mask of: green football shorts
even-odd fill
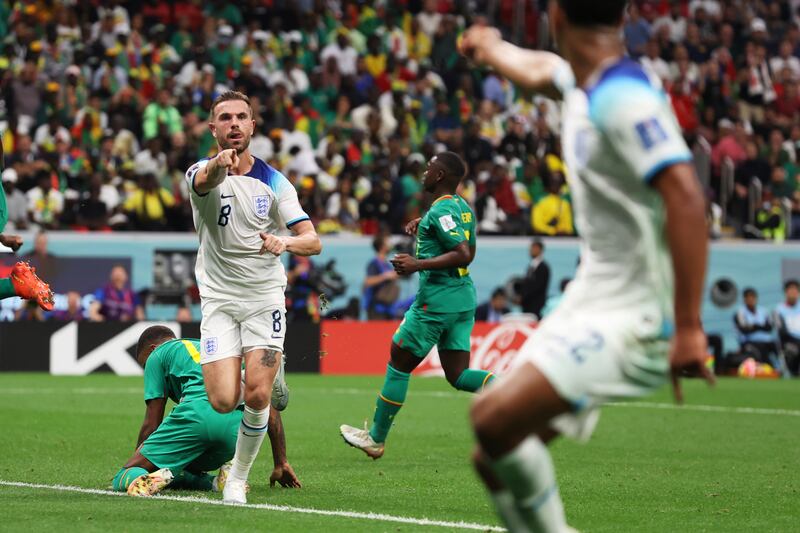
[[[474,323],[474,310],[451,313],[432,313],[413,305],[406,313],[404,318],[393,337],[394,343],[418,357],[422,358],[426,357],[434,346],[438,347],[439,351],[470,351],[470,337]]]
[[[141,454],[160,469],[169,468],[176,474],[185,469],[193,473],[214,471],[233,458],[242,414],[241,410],[223,414],[216,411],[206,399],[189,401],[178,404],[153,433],[143,443]]]

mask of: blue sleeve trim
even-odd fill
[[[663,170],[675,164],[691,162],[694,157],[690,154],[687,154],[671,158],[662,161],[653,166],[644,176],[644,182],[650,183],[654,177],[660,173]]]
[[[192,182],[191,184],[193,192],[199,197],[204,197],[206,196],[211,192],[201,193],[196,189],[195,185],[195,181],[196,173],[192,176]]]
[[[287,228],[290,228],[298,223],[304,221],[309,220],[311,219],[307,215],[303,215],[305,216],[299,217],[288,222],[286,225]]]

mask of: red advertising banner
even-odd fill
[[[322,326],[320,370],[321,374],[384,375],[389,356],[391,339],[400,322],[373,321],[369,322],[345,321],[323,321]],[[471,367],[489,370],[501,374],[507,369],[524,343],[536,328],[536,324],[524,321],[510,321],[498,324],[476,323],[471,336]],[[414,373],[418,375],[444,376],[437,351],[435,347]]]

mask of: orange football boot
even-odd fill
[[[25,262],[17,262],[12,269],[10,277],[15,290],[18,296],[24,299],[35,300],[42,309],[46,311],[52,311],[54,304],[54,295],[48,284],[41,280],[35,273],[35,268],[31,267],[29,263]]]

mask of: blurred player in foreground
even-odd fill
[[[321,243],[312,223],[300,205],[295,187],[281,173],[250,154],[249,144],[256,124],[248,96],[229,90],[217,97],[211,107],[209,127],[220,152],[213,158],[199,161],[187,170],[193,216],[200,243],[196,265],[196,273],[201,299],[201,363],[208,397],[214,409],[222,413],[234,411],[243,395],[245,405],[232,467],[223,494],[223,500],[232,503],[246,503],[245,484],[266,432],[273,385],[282,366],[286,326],[285,291],[287,279],[280,257],[285,251],[305,257],[321,253]],[[293,236],[277,236],[277,231],[290,228]],[[245,365],[245,384],[241,386],[242,357]]]
[[[152,496],[167,486],[195,490],[223,490],[234,453],[243,411],[238,409],[226,414],[219,413],[212,408],[205,391],[200,363],[200,344],[198,340],[176,339],[173,332],[164,326],[152,326],[143,332],[137,343],[137,359],[144,368],[144,398],[147,406],[144,420],[137,441],[137,450],[113,479],[113,489],[137,496]],[[270,417],[268,431],[273,450],[274,469],[270,477],[270,484],[280,483],[283,487],[297,487],[301,486],[286,458],[285,438],[280,413],[275,409]],[[165,420],[164,415],[168,397],[177,404]],[[213,476],[207,473],[218,469],[220,474]]]
[[[6,278],[0,278],[0,300],[15,297],[36,301],[43,310],[50,312],[53,308],[53,294],[48,285],[35,275],[35,269],[25,262],[17,262],[12,269],[10,277]],[[0,243],[15,252],[22,246],[24,240],[19,236],[2,234],[8,221],[8,213],[5,192],[0,186]],[[0,173],[4,169],[2,143],[0,143]]]
[[[521,87],[563,101],[562,142],[578,227],[584,240],[578,272],[556,310],[543,321],[518,354],[515,368],[477,398],[470,415],[479,444],[475,464],[491,493],[498,512],[511,531],[569,532],[547,443],[560,434],[584,440],[591,435],[599,415],[598,407],[609,398],[642,396],[658,388],[671,376],[677,401],[681,401],[680,375],[691,374],[714,380],[704,363],[708,352],[700,314],[707,255],[707,232],[704,214],[705,199],[691,163],[692,159],[660,81],[624,55],[622,29],[626,0],[550,0],[549,21],[561,57],[551,53],[525,50],[503,41],[495,29],[475,26],[467,31],[461,43],[462,52],[477,63],[491,67]]]
[[[385,441],[394,418],[405,401],[411,372],[422,362],[434,346],[438,347],[439,357],[447,379],[457,389],[472,392],[479,390],[494,378],[491,372],[469,368],[470,356],[470,339],[476,307],[476,292],[467,267],[473,261],[476,252],[475,217],[467,203],[455,193],[466,172],[465,164],[456,153],[442,152],[431,159],[424,174],[423,188],[436,199],[423,218],[412,221],[406,228],[408,233],[417,236],[416,257],[406,254],[398,254],[391,261],[398,274],[405,275],[420,272],[419,289],[415,300],[393,338],[383,387],[377,399],[372,429],[368,430],[342,425],[339,430],[346,443],[362,450],[375,460],[383,456]]]

